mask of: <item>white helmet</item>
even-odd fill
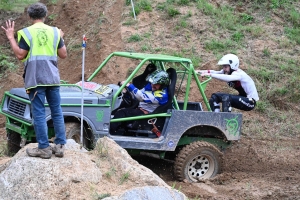
[[[237,70],[239,67],[239,60],[237,56],[233,54],[228,54],[224,56],[219,60],[218,65],[230,65],[231,69],[233,70]]]

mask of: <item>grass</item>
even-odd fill
[[[12,72],[16,70],[19,66],[17,65],[15,57],[9,56],[10,48],[2,46],[0,46],[0,67],[1,65],[0,72],[0,77],[3,77],[5,73],[10,72]]]
[[[142,37],[138,34],[133,34],[135,35],[131,35],[127,40],[128,43],[133,42],[138,42],[142,40]]]
[[[111,167],[109,171],[105,173],[106,178],[111,179],[111,178],[114,174],[115,176],[116,170],[114,167]]]
[[[151,12],[152,11],[152,7],[151,3],[153,3],[149,0],[136,0],[138,1],[133,1],[134,3],[134,11],[136,16],[137,16],[143,11]],[[126,0],[126,4],[127,6],[131,5],[131,1],[130,0]],[[134,15],[132,8],[132,6],[131,8],[130,15],[131,16],[133,17]]]
[[[167,13],[169,17],[174,17],[180,14],[179,10],[177,9],[173,6],[168,6],[167,9]]]
[[[125,173],[121,176],[121,177],[119,181],[119,185],[121,185],[129,179],[130,174],[131,173],[127,172]]]
[[[109,197],[112,195],[110,193],[106,193],[98,194],[96,191],[94,195],[93,194],[93,199],[98,200],[105,199],[103,198]]]
[[[107,145],[99,140],[99,142],[97,142],[95,149],[99,156],[102,157],[107,157],[108,155],[108,149]]]
[[[20,13],[24,12],[24,8],[33,3],[38,2],[37,0],[0,0],[0,9],[10,11],[12,11]]]
[[[233,49],[237,48],[237,45],[235,41],[229,39],[227,40],[221,40],[213,39],[206,42],[204,47],[207,51],[211,51],[215,53],[214,54],[220,53],[226,51],[228,48]]]
[[[291,27],[293,28],[286,27],[284,30],[284,31],[286,35],[289,39],[295,41],[299,46],[300,42],[300,28],[295,28]]]
[[[7,142],[5,141],[0,141],[0,157],[3,157],[7,155]]]

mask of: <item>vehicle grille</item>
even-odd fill
[[[91,100],[84,100],[84,104],[93,104],[93,101]]]
[[[11,98],[9,102],[8,109],[8,111],[18,116],[23,117],[25,112],[26,106],[26,104],[24,103]]]

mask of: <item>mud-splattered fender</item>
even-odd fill
[[[213,112],[198,111],[182,110],[172,110],[172,115],[169,121],[168,125],[165,130],[164,137],[165,135],[165,150],[175,150],[178,142],[182,135],[189,129],[196,126],[210,126],[214,127],[218,129],[223,133],[227,140],[239,140],[241,135],[242,115],[241,113],[235,113],[221,112],[217,113]]]

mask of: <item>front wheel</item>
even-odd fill
[[[190,144],[184,147],[178,154],[175,161],[174,169],[174,173],[176,177],[179,181],[183,181],[185,179],[190,182],[197,182],[201,179],[208,179],[213,177],[219,172],[221,167],[222,153],[213,145],[207,142],[198,141]]]
[[[21,142],[21,135],[18,133],[10,130],[8,131],[7,132],[7,149],[8,155],[13,155],[17,153],[21,148],[20,144]]]
[[[81,128],[79,123],[73,122],[68,122],[65,124],[66,130],[66,139],[71,139],[75,140],[76,143],[81,144]],[[93,137],[88,132],[85,128],[84,126],[83,129],[83,144],[82,144],[85,149],[90,150],[88,149],[93,149]]]

